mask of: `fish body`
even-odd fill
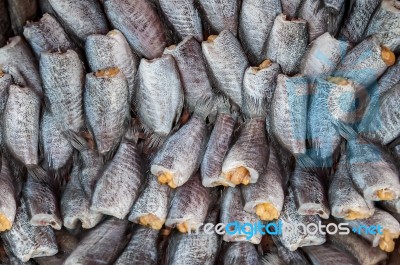
[[[4,157],[2,162],[0,174],[0,192],[2,195],[2,199],[0,203],[0,233],[11,229],[14,222],[17,208],[16,200],[17,196],[15,188],[13,181],[13,177],[7,162]]]
[[[302,0],[281,0],[283,14],[288,16],[289,17],[296,17],[301,4]]]
[[[260,257],[255,246],[249,242],[241,241],[243,242],[228,242],[226,251],[223,254],[223,265],[255,265],[260,263]]]
[[[309,265],[310,263],[305,255],[301,249],[298,249],[294,251],[291,251],[284,246],[278,236],[272,236],[273,241],[277,249],[277,252],[279,256],[286,264],[301,265]]]
[[[377,89],[378,91],[377,95],[380,96],[384,94],[388,91],[395,87],[396,84],[400,82],[400,60],[397,59],[396,63],[387,69],[385,72],[378,81],[377,85]]]
[[[340,12],[340,11],[345,4],[346,1],[344,0],[323,0],[325,6],[331,9],[336,12]]]
[[[15,35],[19,35],[23,32],[23,27],[27,21],[35,19],[37,10],[38,8],[38,4],[36,0],[29,1],[19,0],[7,0],[9,13],[11,24],[12,29]]]
[[[4,111],[5,109],[8,97],[8,92],[9,88],[12,83],[12,76],[4,73],[0,70],[0,120],[4,121],[3,120]],[[3,122],[0,126],[0,148],[4,147],[3,146],[3,136],[2,138],[3,132]],[[1,170],[1,165],[0,168]]]
[[[314,265],[328,265],[337,263],[345,265],[357,265],[358,263],[352,256],[340,250],[333,246],[328,244],[325,244],[320,246],[312,246],[304,247],[303,249]]]
[[[309,42],[311,42],[323,34],[328,31],[328,21],[329,13],[326,7],[321,5],[321,1],[317,0],[304,0],[301,4],[298,12],[298,16],[303,19],[307,20],[308,31],[309,35]]]

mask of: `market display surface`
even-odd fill
[[[400,52],[400,1],[392,0],[11,0],[0,0],[0,264],[36,264],[43,265],[146,264],[301,265],[400,265],[400,260]]]

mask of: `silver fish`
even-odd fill
[[[324,6],[322,6],[320,0],[303,0],[299,8],[298,17],[307,20],[308,32],[308,38],[309,42],[311,42],[323,34],[328,31],[328,20],[329,14],[328,9]]]
[[[307,78],[301,75],[299,76],[289,77],[285,75],[278,75],[276,87],[271,105],[270,123],[271,129],[270,131],[281,145],[293,154],[297,155],[306,153],[307,115],[309,91]]]
[[[6,3],[8,1],[4,0],[1,0],[0,3],[0,47],[4,46],[5,45],[10,34],[11,28],[11,24],[7,8]]]
[[[164,49],[164,54],[171,54],[177,63],[184,92],[184,101],[191,112],[195,109],[197,102],[205,97],[211,97],[213,93],[209,79],[207,75],[205,61],[202,54],[201,45],[196,41],[195,37],[191,36],[184,39],[177,45],[173,45]]]
[[[341,29],[339,36],[340,39],[343,39],[355,44],[361,41],[363,37],[363,34],[367,27],[372,14],[382,0],[356,0],[352,2],[350,11],[347,16]]]
[[[128,221],[115,218],[109,218],[100,224],[95,228],[89,231],[87,235],[80,241],[77,247],[64,262],[63,264],[68,265],[100,264],[111,264],[116,260],[128,241],[127,237]]]
[[[374,212],[374,206],[372,202],[364,199],[364,198],[358,191],[354,186],[348,169],[347,158],[346,154],[342,153],[338,167],[331,180],[328,193],[330,207],[332,216],[349,220],[355,219],[366,218],[372,216]]]
[[[188,122],[175,133],[171,135],[157,152],[151,164],[150,172],[157,177],[159,182],[168,185],[172,188],[176,188],[183,185],[199,168],[206,146],[206,140],[208,136],[208,130],[206,122],[206,117],[208,116],[211,103],[210,100],[197,109]]]
[[[128,101],[129,101],[130,106],[134,95],[135,79],[139,62],[138,58],[132,51],[124,35],[119,30],[112,30],[105,35],[93,34],[88,37],[85,44],[85,53],[92,72],[108,68],[118,67],[126,77],[128,83],[129,95]]]
[[[223,161],[230,147],[236,122],[236,115],[230,111],[230,104],[225,100],[219,98],[218,103],[218,114],[213,129],[209,138],[204,156],[200,168],[202,179],[202,184],[206,187],[213,187],[221,185],[228,186],[232,186],[232,183],[221,175]]]
[[[23,29],[23,27],[28,20],[33,20],[36,16],[36,14],[38,7],[37,1],[35,0],[26,1],[22,0],[7,0],[8,4],[9,16],[10,16],[11,26],[15,35],[18,35],[22,33]]]
[[[281,0],[283,14],[289,16],[287,17],[293,18],[297,16],[298,10],[302,1],[303,0]]]
[[[301,249],[298,249],[294,251],[291,251],[284,246],[278,236],[272,236],[272,239],[277,249],[277,252],[279,256],[286,264],[291,265],[310,265],[310,264],[304,253],[303,253]]]
[[[14,222],[17,208],[16,201],[17,196],[15,188],[13,181],[13,177],[7,162],[3,156],[2,159],[0,175],[0,194],[2,194],[2,199],[0,203],[0,232],[10,230]]]
[[[400,4],[398,1],[388,0],[383,0],[371,18],[371,19],[365,32],[364,36],[368,36],[375,35],[379,39],[381,44],[387,47],[397,53],[400,51]]]
[[[160,231],[138,225],[135,227],[130,241],[124,250],[114,264],[115,265],[137,264],[148,265],[152,265],[157,263],[159,254],[157,241],[159,236],[159,232]]]
[[[311,78],[323,77],[332,74],[335,70],[338,64],[342,61],[350,47],[350,45],[346,42],[338,40],[333,37],[328,32],[323,34],[311,42],[301,62],[300,69],[300,73],[305,75]]]
[[[117,148],[125,132],[126,125],[129,119],[129,114],[130,108],[128,102],[128,88],[127,81],[123,73],[117,68],[109,68],[97,71],[86,75],[84,98],[84,107],[87,121],[94,137],[99,154],[107,156]]]
[[[223,265],[258,265],[260,261],[260,257],[254,244],[249,242],[243,241],[241,242],[231,242],[227,243],[227,248],[223,254]]]
[[[166,16],[169,21],[173,26],[175,30],[181,39],[191,36],[195,37],[198,41],[202,41],[203,39],[202,25],[200,17],[198,11],[195,7],[193,0],[159,0],[160,6],[163,12]]]
[[[400,189],[399,174],[397,169],[389,154],[379,147],[364,140],[359,140],[356,139],[348,141],[347,157],[348,159],[348,168],[354,184],[358,191],[363,194],[363,197],[367,200],[379,201],[382,200],[390,200],[397,199],[400,195]]]
[[[78,54],[72,50],[68,50],[63,53],[56,52],[52,53],[48,52],[43,52],[40,57],[40,71],[43,82],[44,91],[47,102],[47,107],[58,124],[59,128],[70,141],[72,145],[76,146],[80,142],[78,134],[84,127],[83,102],[84,70],[83,65],[79,58]]]
[[[206,22],[206,26],[209,26],[212,34],[218,34],[225,30],[229,30],[232,34],[237,35],[238,21],[240,6],[241,1],[237,0],[196,0],[202,12],[202,19]]]
[[[132,132],[128,130],[113,158],[102,170],[101,176],[97,181],[95,190],[92,199],[91,210],[116,217],[120,219],[124,219],[131,209],[134,202],[138,195],[142,180],[140,150],[136,143]]]
[[[100,176],[101,170],[103,167],[103,163],[96,150],[92,149],[94,144],[92,139],[88,138],[89,149],[85,149],[80,152],[79,161],[74,161],[71,173],[71,178],[64,190],[61,199],[61,210],[64,226],[69,229],[74,229],[78,226],[78,222],[81,221],[83,229],[90,229],[97,225],[102,219],[103,215],[99,213],[90,210],[90,203],[94,190],[96,181]]]
[[[323,0],[325,6],[335,11],[336,12],[340,12],[340,11],[345,4],[346,0]]]
[[[378,248],[373,247],[365,240],[353,233],[345,235],[340,235],[339,233],[329,234],[329,236],[326,241],[345,251],[349,254],[353,255],[361,265],[374,265],[387,259],[387,254],[383,251]]]
[[[44,14],[40,20],[36,22],[31,23],[27,23],[24,27],[23,34],[26,39],[30,45],[37,58],[40,58],[41,52],[65,52],[68,50],[76,50],[77,48],[71,40],[58,21],[52,16],[48,14]]]
[[[74,0],[48,0],[52,8],[61,22],[69,33],[73,34],[74,38],[81,44],[83,44],[87,37],[92,34],[106,34],[109,30],[109,29],[106,17],[99,2],[95,0],[80,1]],[[75,14],[72,17],[71,14]]]
[[[384,201],[380,201],[378,204],[380,207],[387,211],[395,213],[400,213],[400,198],[396,198],[398,199]]]
[[[268,164],[265,172],[259,176],[258,182],[247,186],[241,186],[245,204],[244,206],[244,210],[249,212],[256,213],[261,220],[269,221],[278,218],[283,206],[284,197],[282,168],[278,160],[275,150],[271,146]]]
[[[389,67],[381,77],[378,81],[377,85],[378,95],[379,96],[383,95],[386,92],[393,88],[396,84],[400,82],[400,60],[398,59],[397,59],[395,64]]]
[[[285,198],[284,205],[280,216],[277,222],[281,222],[283,226],[290,225],[294,225],[298,226],[302,224],[306,226],[311,223],[315,224],[321,221],[318,215],[300,215],[297,210],[294,193],[291,187],[290,187],[287,194]],[[300,247],[317,245],[321,245],[325,243],[326,239],[324,234],[320,233],[320,231],[312,234],[307,233],[307,231],[299,231],[299,229],[293,229],[289,232],[283,231],[279,238],[282,243],[288,250],[293,251],[297,250]]]
[[[179,118],[182,110],[184,98],[183,91],[178,69],[174,59],[171,55],[164,55],[160,58],[152,60],[142,59],[139,66],[135,102],[136,107],[139,119],[147,130],[164,139],[168,135]]]
[[[160,56],[167,45],[167,39],[163,24],[156,11],[150,2],[146,0],[139,0],[135,1],[129,0],[105,0],[104,3],[105,12],[113,27],[119,30],[124,34],[132,48],[133,48],[138,55],[149,59],[153,59]]]
[[[358,265],[358,262],[351,255],[344,252],[329,244],[325,244],[320,246],[309,246],[302,248],[310,259],[313,265],[328,265],[333,264],[354,265]]]
[[[34,56],[29,46],[25,40],[21,36],[17,36],[9,39],[9,43],[0,49],[0,64],[4,71],[12,75],[15,83],[19,85],[26,86],[30,87],[35,92],[40,95],[42,94],[41,80],[40,79],[39,68]]]
[[[249,64],[246,56],[237,38],[228,30],[224,30],[218,35],[211,35],[207,40],[202,43],[203,54],[206,60],[212,80],[216,89],[232,100],[236,104],[240,107],[242,106],[242,85],[244,73]]]
[[[4,121],[3,120],[4,111],[5,109],[8,97],[8,92],[9,88],[12,83],[12,76],[8,74],[4,73],[0,68],[0,120]],[[3,145],[3,122],[0,126],[0,150],[2,149]],[[0,169],[1,167],[1,162],[0,164]],[[0,153],[2,152],[1,150]]]
[[[1,264],[14,265],[36,265],[36,263],[35,262],[30,260],[26,262],[24,262],[20,260],[5,246],[1,244],[0,245],[0,260]]]
[[[10,231],[2,232],[1,237],[6,247],[19,259],[24,262],[27,262],[31,258],[55,255],[58,251],[55,235],[51,227],[47,226],[32,226],[29,222],[28,214],[25,200],[21,199],[19,207],[18,207],[14,223]]]
[[[185,184],[176,191],[172,200],[167,219],[166,220],[165,225],[171,227],[175,227],[182,233],[189,233],[197,229],[200,225],[204,223],[206,217],[210,206],[213,200],[215,199],[216,191],[205,187],[201,184],[200,173],[195,173]]]
[[[134,205],[128,219],[132,222],[138,223],[144,226],[148,226],[156,230],[160,230],[164,224],[169,210],[170,199],[171,195],[170,188],[168,185],[163,185],[159,183],[156,177],[150,174],[147,178],[147,184],[145,188],[139,196]]]
[[[250,61],[254,65],[260,64],[266,57],[266,52],[264,47],[266,46],[270,32],[276,16],[282,13],[282,9],[280,0],[244,0],[242,3],[239,22],[239,38]]]
[[[226,224],[237,222],[241,224],[248,223],[255,225],[261,221],[255,213],[249,213],[244,210],[244,201],[243,201],[241,189],[237,187],[227,187],[223,192],[221,205],[220,222]],[[254,244],[258,244],[261,242],[262,236],[260,233],[250,233],[251,231],[246,230],[246,233],[233,233],[235,234],[227,233],[223,234],[223,240],[227,242],[247,241]],[[226,229],[236,229],[231,226],[231,227]]]
[[[29,168],[33,168],[39,166],[39,125],[40,103],[39,99],[33,90],[28,87],[22,87],[15,85],[11,85],[9,88],[9,95],[4,113],[4,132],[3,138],[7,148],[13,156]]]
[[[270,33],[267,46],[267,58],[275,62],[280,64],[283,74],[292,75],[298,72],[301,59],[306,51],[308,38],[307,20],[299,19],[292,19],[280,13],[276,18]]]
[[[371,243],[372,247],[377,247],[378,245],[380,249],[386,252],[393,252],[395,245],[394,239],[399,238],[400,230],[400,224],[393,216],[386,212],[377,208],[375,211],[374,215],[368,218],[356,220],[348,221],[347,222],[350,228],[355,230],[362,237]],[[368,227],[376,225],[380,225],[380,230],[375,233],[365,233],[362,231],[362,227]]]
[[[318,215],[324,219],[328,219],[330,215],[330,210],[328,202],[326,188],[320,176],[313,172],[307,170],[307,168],[303,168],[299,165],[297,165],[291,177],[291,185],[293,189],[297,210],[300,215]]]

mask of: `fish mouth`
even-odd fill
[[[265,203],[262,203],[255,206],[255,211],[258,217],[262,220],[267,221],[271,221],[275,219],[278,219],[280,215],[278,211],[275,206],[271,203],[267,203],[269,202]]]
[[[138,221],[141,225],[149,227],[153,229],[160,230],[164,224],[165,222],[166,221],[162,219],[153,214],[149,213],[150,214],[146,214],[140,217]]]

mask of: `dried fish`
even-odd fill
[[[327,8],[321,5],[321,0],[303,0],[299,8],[298,17],[307,20],[308,34],[308,38],[309,42],[311,42],[323,34],[328,31],[328,25],[329,13]]]
[[[293,265],[310,265],[310,264],[304,253],[303,253],[301,249],[298,249],[294,251],[291,251],[284,246],[278,236],[272,236],[273,241],[277,249],[277,252],[279,256],[286,264]]]
[[[241,242],[231,242],[227,243],[227,248],[223,256],[223,265],[255,265],[260,263],[260,257],[255,247],[252,243],[243,241]]]
[[[301,4],[302,0],[281,0],[282,8],[284,16],[285,15],[292,18],[296,17]]]
[[[5,45],[10,34],[11,28],[11,24],[7,8],[6,3],[8,1],[4,0],[1,0],[0,3],[0,47],[4,46]]]
[[[18,35],[22,33],[23,29],[23,27],[27,21],[32,20],[35,18],[38,7],[37,1],[35,0],[26,1],[24,0],[7,0],[8,4],[7,7],[8,7],[11,24],[11,26],[15,35]]]
[[[17,208],[16,201],[17,196],[13,181],[13,177],[8,165],[8,163],[3,156],[1,165],[2,163],[0,174],[0,194],[2,194],[2,199],[0,202],[0,232],[10,230],[14,222]]]
[[[329,244],[325,244],[320,246],[308,246],[303,248],[307,255],[310,259],[313,265],[327,265],[335,263],[346,265],[358,265],[358,262],[350,255],[344,252]]]

